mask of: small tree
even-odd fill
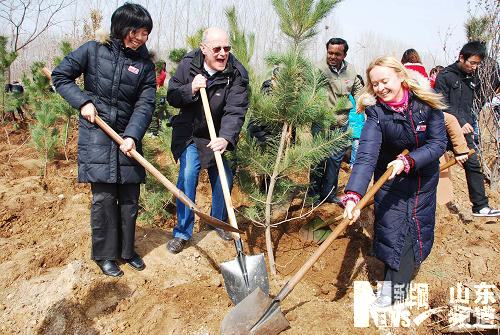
[[[297,136],[296,140],[292,139],[293,129],[305,129],[315,123],[321,123],[324,129],[328,129],[333,119],[334,111],[328,107],[325,76],[303,57],[302,47],[308,39],[315,35],[315,27],[332,9],[338,1],[329,1],[321,0],[315,4],[311,1],[287,0],[272,1],[279,17],[282,30],[292,41],[291,47],[285,53],[269,55],[266,59],[269,66],[280,66],[270,95],[260,93],[255,84],[252,90],[250,109],[251,116],[259,123],[268,127],[276,135],[264,146],[260,146],[254,141],[246,137],[240,143],[237,154],[242,188],[254,202],[244,213],[256,225],[264,227],[269,264],[272,274],[276,273],[270,228],[295,218],[289,218],[276,222],[271,222],[286,211],[292,200],[298,196],[302,196],[302,204],[305,204],[307,189],[297,176],[306,175],[311,165],[318,163],[347,142],[349,135],[345,133],[325,131],[315,136]],[[265,180],[264,189],[256,180]]]
[[[0,35],[0,80],[2,91],[2,110],[0,111],[0,115],[2,123],[4,122],[4,115],[6,108],[6,101],[5,90],[3,90],[3,86],[6,82],[6,77],[7,71],[14,60],[18,57],[16,52],[7,52],[7,44],[8,40],[7,37]]]
[[[44,164],[42,175],[46,177],[48,161],[53,158],[57,148],[58,138],[58,130],[55,124],[58,117],[58,114],[47,101],[40,102],[40,108],[35,113],[35,117],[36,123],[31,126],[31,134],[34,145],[38,153]]]
[[[199,28],[194,34],[189,36],[186,38],[186,42],[190,49],[191,50],[198,48],[202,41],[203,35],[203,33],[206,28]]]
[[[235,56],[249,72],[249,76],[252,77],[253,73],[250,66],[250,60],[254,52],[255,40],[255,34],[253,33],[247,34],[238,27],[238,24],[236,10],[234,6],[233,6],[225,10],[225,14],[228,21],[229,27],[229,35],[230,43],[232,47],[232,52]]]
[[[71,127],[71,119],[77,115],[76,110],[69,105],[66,100],[56,93],[57,94],[50,94],[50,99],[52,100],[52,104],[57,113],[65,119],[65,121],[62,134],[62,138],[65,158],[68,162],[68,156],[67,147],[69,135]],[[54,60],[54,65],[57,66],[62,60],[62,59],[72,51],[72,47],[70,41],[62,41],[60,47],[62,55],[61,57],[56,57]]]

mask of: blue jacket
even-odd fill
[[[429,254],[433,245],[436,204],[436,189],[439,178],[439,157],[445,152],[447,141],[443,115],[442,111],[432,109],[427,105],[410,95],[410,106],[404,115],[394,112],[386,105],[378,103],[366,109],[367,119],[361,135],[357,158],[346,189],[364,196],[373,174],[376,181],[385,171],[388,163],[395,159],[404,149],[408,149],[415,164],[409,174],[403,172],[392,180],[386,182],[375,196],[375,219],[373,247],[376,256],[392,269],[399,270],[401,255],[407,233],[411,234],[416,264],[420,264]]]
[[[355,139],[359,139],[365,122],[365,117],[364,113],[357,113],[356,110],[356,102],[352,96],[353,95],[349,95],[349,99],[353,105],[354,106],[349,112],[349,119],[348,117],[349,128],[352,129],[352,138]]]

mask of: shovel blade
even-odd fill
[[[221,334],[224,335],[274,335],[278,334],[289,327],[289,323],[281,311],[279,306],[269,315],[265,319],[261,319],[274,301],[261,290],[257,288],[230,311],[224,318],[221,324]],[[258,327],[253,327],[259,320],[261,321]]]
[[[221,271],[228,294],[232,302],[236,305],[259,287],[266,295],[269,293],[269,287],[268,276],[264,256],[262,253],[257,255],[243,255],[242,259],[237,258],[220,264]],[[244,269],[246,269],[247,276],[244,275]]]
[[[223,221],[222,221],[204,213],[194,208],[191,208],[195,214],[199,216],[203,221],[213,226],[214,227],[219,228],[223,230],[242,234],[246,232],[236,228],[235,228],[228,224]]]

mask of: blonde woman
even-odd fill
[[[393,166],[394,170],[390,178],[375,196],[375,219],[373,247],[375,256],[385,263],[384,281],[393,285],[383,285],[379,298],[373,303],[373,307],[387,307],[403,296],[395,296],[394,292],[405,292],[417,268],[429,254],[433,243],[436,205],[436,189],[439,177],[439,157],[445,152],[447,141],[442,109],[446,107],[439,95],[424,88],[415,80],[410,77],[407,69],[395,58],[384,56],[376,59],[369,65],[366,72],[367,83],[366,92],[358,100],[358,109],[366,113],[367,119],[361,135],[357,158],[343,197],[345,208],[344,216],[358,220],[359,210],[353,211],[354,206],[365,193],[372,177],[377,180],[389,166]],[[405,148],[410,152],[406,156],[399,155]]]

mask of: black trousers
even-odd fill
[[[106,260],[129,259],[133,257],[134,253],[135,228],[138,211],[138,204],[140,189],[140,184],[117,184],[91,183],[92,198],[91,213],[92,247],[91,259],[96,260]]]
[[[407,294],[411,280],[412,280],[415,273],[416,268],[415,263],[416,265],[412,242],[412,235],[410,231],[408,231],[405,240],[405,242],[401,256],[400,265],[399,270],[395,270],[385,265],[384,276],[384,282],[391,282],[391,294],[394,301],[394,293],[396,285],[401,285],[404,291],[402,299]],[[385,292],[386,294],[390,292]]]
[[[472,211],[478,211],[484,207],[488,206],[488,199],[485,194],[484,177],[482,173],[481,166],[478,157],[475,152],[466,162],[464,165],[469,196],[469,198],[472,204]],[[466,141],[469,148],[475,148],[474,140],[472,134],[465,134]]]

